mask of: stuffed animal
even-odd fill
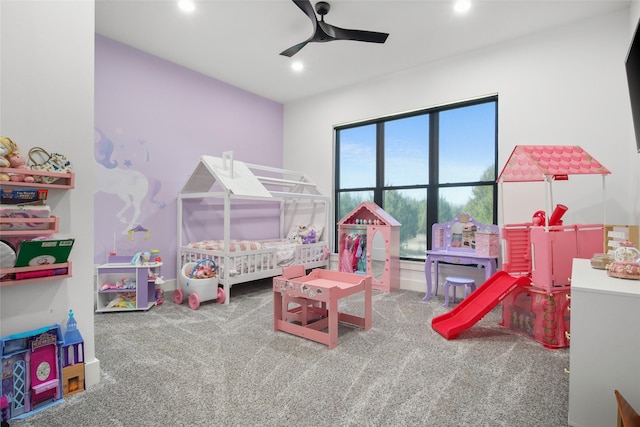
[[[16,169],[31,170],[26,164],[25,158],[18,152],[14,152],[9,158],[10,167]],[[31,183],[35,181],[34,177],[27,173],[10,173],[10,181],[17,182],[24,182]]]
[[[15,153],[19,153],[17,145],[9,138],[0,136],[0,167],[10,167],[10,163],[9,159],[11,155]],[[0,181],[10,181],[10,176],[6,173],[0,173]]]
[[[192,273],[192,277],[198,279],[205,279],[214,277],[218,276],[216,271],[213,267],[209,266],[199,265]]]
[[[317,236],[316,235],[316,231],[312,229],[310,229],[307,234],[304,238],[303,237],[302,244],[311,244],[316,243]]]

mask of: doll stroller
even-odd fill
[[[205,267],[217,274],[217,264],[211,259],[207,258],[196,262],[189,262],[182,267],[179,282],[179,286],[174,292],[174,302],[181,305],[185,297],[188,298],[188,304],[191,309],[196,310],[200,307],[200,303],[205,301],[214,300],[219,303],[224,303],[226,297],[223,289],[218,286],[218,277],[199,278],[195,277],[196,273],[200,267]]]

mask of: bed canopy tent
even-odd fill
[[[579,146],[547,145],[516,145],[508,159],[497,180],[500,187],[500,212],[504,222],[504,207],[503,182],[530,182],[543,181],[547,184],[545,188],[545,206],[546,218],[550,218],[551,210],[553,206],[553,198],[552,185],[553,181],[568,180],[569,175],[590,175],[597,174],[602,176],[603,200],[603,223],[606,223],[605,176],[612,173],[583,149]],[[548,221],[545,225],[548,231]]]
[[[186,219],[184,203],[188,200],[203,201],[211,198],[222,205],[223,217],[223,239],[225,249],[218,263],[228,266],[219,278],[227,297],[224,304],[228,304],[230,287],[234,284],[280,274],[280,268],[274,265],[259,271],[257,269],[250,274],[231,276],[232,257],[237,254],[240,258],[239,252],[233,253],[232,236],[232,206],[251,201],[265,202],[265,206],[272,204],[279,206],[280,226],[278,239],[284,238],[291,227],[297,224],[320,224],[328,237],[330,212],[329,208],[330,198],[322,193],[316,184],[303,172],[247,163],[234,159],[232,151],[222,152],[222,158],[203,154],[178,195],[177,217],[178,245],[177,264],[180,269],[184,252],[185,238],[184,228]],[[328,246],[328,241],[318,236],[320,240],[314,245],[305,245],[306,249],[295,252],[306,254],[309,268],[328,265],[328,260],[311,258],[321,245]],[[273,252],[265,250],[269,257]],[[257,219],[261,218],[258,212]]]
[[[246,163],[233,158],[233,152],[227,151],[220,157],[202,155],[198,164],[184,185],[179,196],[180,200],[189,199],[224,198],[224,240],[230,239],[230,208],[232,199],[238,199],[295,202],[299,200],[309,200],[323,204],[326,225],[328,226],[329,210],[329,197],[321,193],[316,184],[305,173],[272,167]],[[182,213],[182,204],[178,203],[178,243],[182,241],[181,230],[183,222]],[[212,191],[216,182],[220,184],[220,191]],[[281,212],[282,223],[284,224],[284,208]]]

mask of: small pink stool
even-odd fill
[[[445,296],[445,301],[443,305],[445,307],[449,305],[449,287],[454,285],[453,292],[453,301],[455,304],[456,298],[456,289],[459,285],[464,287],[464,299],[472,292],[476,289],[476,285],[474,280],[472,279],[460,277],[453,277],[449,276],[451,277],[446,277],[445,281],[443,285],[443,292]]]

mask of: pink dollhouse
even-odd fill
[[[372,287],[383,292],[388,292],[399,289],[399,268],[400,230],[401,224],[376,204],[372,202],[363,202],[338,222],[339,271],[349,273],[365,274],[372,276]]]
[[[26,332],[0,338],[0,345],[2,361],[2,380],[0,390],[0,397],[6,398],[9,419],[21,418],[33,411],[39,410],[60,402],[63,396],[60,375],[59,351],[63,343],[62,329],[60,325],[53,325]]]

